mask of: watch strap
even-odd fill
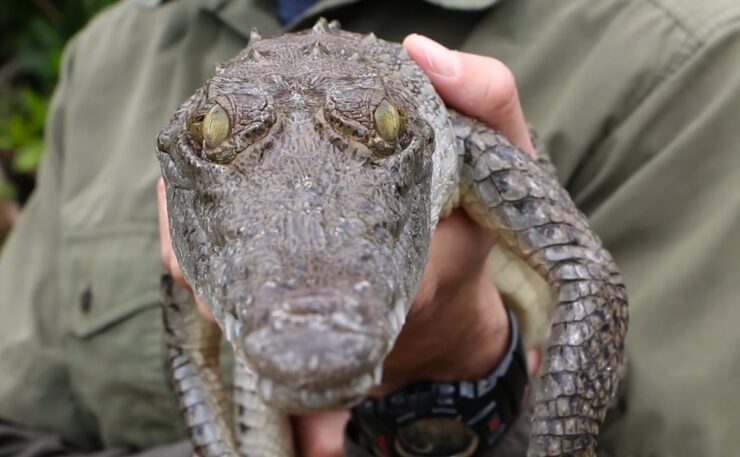
[[[399,457],[421,456],[468,455],[472,456],[495,445],[516,420],[522,408],[522,401],[528,381],[525,350],[515,315],[507,309],[510,331],[510,340],[507,352],[495,368],[480,379],[472,381],[423,381],[410,384],[383,397],[367,399],[351,409],[351,416],[359,444],[380,456]],[[463,426],[472,437],[470,451],[446,454],[434,449],[424,453],[406,452],[400,444],[401,431],[429,419],[436,420],[438,425],[431,428],[452,428]]]

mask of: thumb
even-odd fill
[[[534,157],[535,151],[531,141],[519,99],[513,74],[502,62],[493,58],[453,51],[424,36],[413,34],[406,37],[403,44],[411,57],[429,77],[436,90],[449,106],[467,115],[471,116],[500,131],[510,140]]]

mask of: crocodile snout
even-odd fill
[[[259,316],[259,325],[248,325],[249,330],[237,341],[233,341],[237,353],[242,354],[260,378],[260,393],[264,400],[291,411],[313,410],[353,402],[366,393],[367,389],[380,382],[380,368],[396,334],[388,319],[388,306],[355,293],[326,288],[318,288],[310,290],[292,290],[277,294],[258,295],[253,306]]]
[[[272,328],[260,329],[247,336],[245,340],[245,351],[248,358],[260,375],[297,391],[302,389],[321,390],[350,383],[354,379],[370,374],[381,361],[386,352],[388,340],[373,334],[340,331],[330,326],[304,326],[286,327],[278,331]]]

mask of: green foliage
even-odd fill
[[[13,169],[17,172],[33,172],[40,159],[43,148],[42,135],[48,102],[39,93],[27,87],[14,89],[12,96],[4,100],[3,106],[0,110],[4,119],[0,124],[0,149],[13,150]]]
[[[0,180],[0,200],[11,200],[16,198],[17,193],[13,187],[7,181]],[[3,238],[4,234],[0,233],[0,238]]]
[[[65,43],[75,33],[96,13],[117,0],[3,0],[3,6],[0,10],[0,28],[2,35],[0,42],[0,152],[12,158],[5,173],[10,182],[4,182],[0,173],[0,199],[17,194],[12,177],[17,174],[32,175],[39,162],[43,149],[43,130],[49,99],[57,80],[62,51]]]

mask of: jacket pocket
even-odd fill
[[[61,298],[65,308],[63,323],[65,329],[64,354],[72,394],[79,406],[79,421],[95,434],[95,444],[110,447],[148,448],[159,443],[175,441],[183,436],[184,430],[178,411],[177,400],[171,388],[166,362],[164,331],[159,303],[159,278],[162,270],[158,237],[155,227],[127,225],[64,233],[60,257]]]
[[[91,337],[144,310],[159,305],[159,279],[162,269],[159,257],[159,242],[157,232],[149,225],[125,225],[113,227],[77,230],[64,233],[60,255],[60,284],[61,302],[67,308],[63,314],[65,328],[74,335],[84,338]]]

